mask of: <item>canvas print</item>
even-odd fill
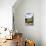
[[[26,13],[25,18],[25,24],[28,25],[33,25],[33,13]]]

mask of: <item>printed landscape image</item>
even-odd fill
[[[29,14],[25,16],[25,23],[31,25],[33,25],[33,17],[31,13],[30,14],[28,13]]]

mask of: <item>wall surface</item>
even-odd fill
[[[46,0],[42,0],[41,3],[41,36],[42,46],[46,46]]]
[[[20,6],[19,4],[15,10],[14,8],[15,12],[14,10],[14,15],[15,19],[14,17],[15,21],[15,28],[19,31],[17,32],[22,32],[24,36],[24,38],[27,38],[35,41],[36,46],[41,46],[41,24],[40,26],[41,22],[40,24],[41,12],[41,1],[39,0],[22,0],[24,1],[20,3]],[[26,26],[25,23],[25,16],[26,12],[33,12],[34,14],[34,25],[30,26],[32,25],[29,26]],[[15,5],[14,4],[14,6],[15,6]]]
[[[13,4],[17,1],[15,0],[0,0],[0,27],[6,27],[10,29],[12,28],[12,8]]]

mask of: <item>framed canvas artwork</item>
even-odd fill
[[[35,15],[31,12],[29,12],[25,14],[25,24],[28,25],[33,25],[33,24],[34,20],[33,22],[34,16]]]

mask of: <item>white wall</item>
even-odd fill
[[[18,6],[15,10],[14,8],[15,12],[14,11],[15,19],[15,28],[19,31],[17,32],[22,32],[23,33],[25,38],[28,37],[26,38],[31,39],[35,41],[36,45],[36,46],[40,46],[41,42],[41,33],[40,35],[41,31],[41,26],[40,28],[41,25],[40,24],[41,12],[41,1],[39,0],[25,0],[19,5]],[[32,26],[26,26],[25,23],[25,14],[28,10],[29,13],[29,11],[33,11],[34,13],[34,25]],[[15,5],[14,4],[14,6],[15,6]]]
[[[17,1],[15,0],[0,0],[0,27],[6,27],[10,29],[12,28],[12,8],[13,4]]]
[[[46,0],[42,0],[41,3],[41,37],[42,39],[41,38],[42,42],[42,46],[46,46]]]

